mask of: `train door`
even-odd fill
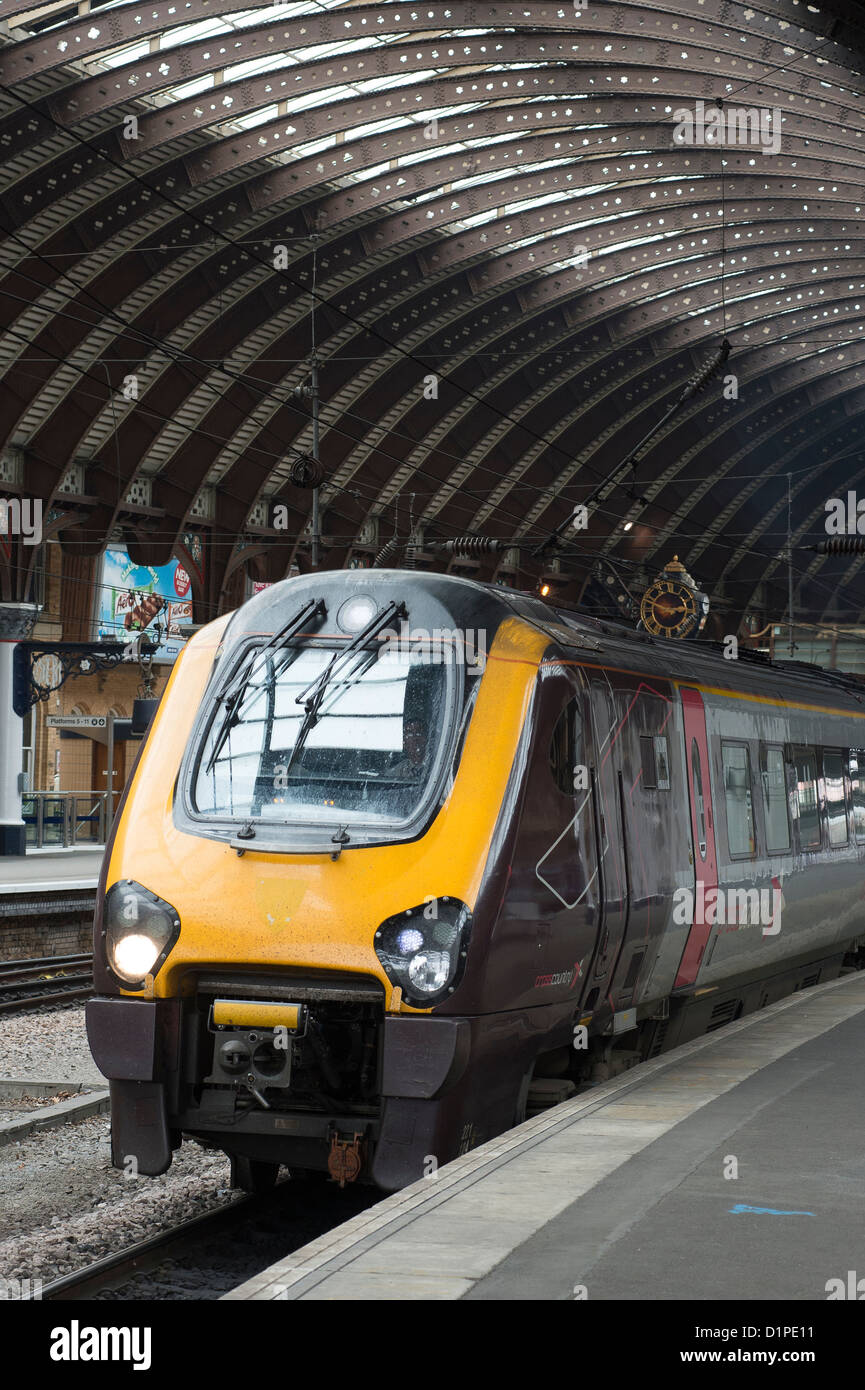
[[[591,702],[596,761],[593,782],[602,910],[599,939],[592,971],[591,987],[599,989],[597,998],[608,994],[622,946],[627,932],[630,896],[629,889],[628,862],[622,788],[621,752],[619,742],[621,724],[617,719],[611,692],[607,686],[593,682]]]
[[[597,819],[594,802],[592,754],[589,742],[590,712],[582,686],[560,711],[553,728],[549,748],[549,766],[541,756],[528,789],[526,811],[528,820],[543,849],[535,865],[535,879],[547,889],[559,907],[557,911],[549,901],[535,929],[539,943],[546,942],[547,959],[543,962],[555,977],[567,976],[562,965],[573,966],[573,973],[563,992],[575,1002],[591,990],[592,968],[601,932],[603,907],[597,849]],[[558,704],[561,697],[553,696],[551,702]]]
[[[694,868],[694,914],[674,987],[679,988],[694,984],[712,929],[711,914],[704,910],[709,891],[717,888],[717,863],[709,770],[709,755],[704,703],[699,692],[690,688],[681,688],[685,745],[685,762],[691,814],[691,857]]]

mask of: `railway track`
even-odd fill
[[[92,954],[75,955],[0,962],[0,1014],[13,1012],[33,1007],[68,1002],[87,997],[92,993]]]
[[[378,1201],[384,1195],[373,1188],[338,1188],[335,1184],[288,1180],[279,1184],[272,1192],[259,1196],[241,1196],[224,1207],[203,1214],[103,1258],[89,1266],[59,1278],[42,1287],[42,1301],[141,1300],[214,1300],[267,1266]]]

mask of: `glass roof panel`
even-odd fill
[[[214,16],[192,24],[164,30],[161,36],[160,49],[167,49],[178,45],[225,34],[232,32],[233,27],[230,19]]]

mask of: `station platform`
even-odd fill
[[[104,846],[33,850],[22,856],[0,857],[0,960],[30,959],[87,952],[92,948],[92,924],[98,880],[104,855]]]
[[[599,1085],[482,1146],[364,1212],[224,1295],[227,1300],[758,1300],[828,1300],[832,1289],[849,1285],[850,1270],[865,1276],[865,1017],[865,973],[857,973],[801,992]]]
[[[104,854],[104,845],[95,847],[81,847],[33,850],[22,856],[0,857],[0,895],[28,894],[40,892],[67,892],[95,890]]]

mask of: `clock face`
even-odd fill
[[[652,583],[643,595],[640,612],[643,625],[652,635],[679,638],[687,637],[693,630],[699,620],[697,597],[691,588],[675,581],[659,578]]]

